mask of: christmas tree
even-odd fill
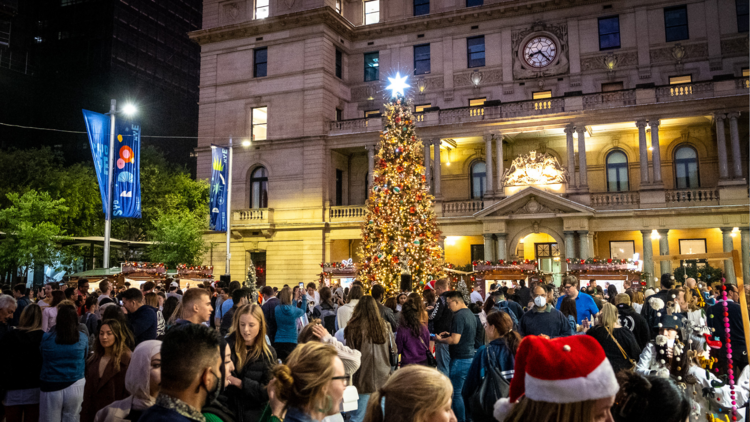
[[[415,133],[415,121],[411,111],[411,102],[403,95],[404,79],[390,78],[395,95],[385,104],[385,127],[380,137],[379,151],[376,157],[372,185],[370,189],[365,220],[362,229],[362,242],[359,252],[362,264],[358,277],[365,285],[380,283],[390,291],[398,291],[403,268],[411,274],[413,288],[443,276],[443,257],[438,241],[440,236],[433,207],[433,197],[429,192],[425,176],[423,145]],[[400,90],[393,86],[400,82],[403,86]]]
[[[247,278],[244,282],[244,288],[248,289],[253,299],[253,301],[257,301],[258,290],[257,285],[257,280],[256,269],[251,259],[248,267]]]

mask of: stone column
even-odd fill
[[[733,248],[733,239],[731,235],[733,228],[731,227],[721,227],[723,242],[723,253],[732,252]],[[724,260],[725,271],[724,272],[727,283],[736,284],[736,283],[733,265],[731,260]]]
[[[368,153],[368,189],[373,189],[374,171],[374,157],[375,153],[376,145],[366,145],[365,147]],[[369,198],[369,193],[367,195]]]
[[[439,238],[439,246],[442,252],[442,255],[441,253],[443,260],[445,257],[445,244],[446,236],[441,235]]]
[[[741,249],[743,282],[746,286],[750,281],[750,227],[744,227],[740,228],[741,236]]]
[[[568,124],[564,130],[566,134],[566,140],[568,172],[569,179],[568,184],[568,188],[572,190],[576,189],[577,185],[576,181],[575,164],[575,151],[573,134],[574,132],[574,128],[572,124]]]
[[[596,255],[594,238],[595,234],[594,232],[589,232],[587,235],[588,239],[589,253],[589,257],[595,257]]]
[[[568,259],[576,258],[575,253],[575,231],[564,231],[565,251],[565,258]]]
[[[424,152],[424,158],[425,174],[426,182],[429,189],[430,184],[431,174],[431,165],[430,167],[431,156],[430,151],[431,141],[427,140],[423,140]]]
[[[434,175],[434,195],[437,199],[441,199],[441,170],[440,147],[441,141],[439,138],[433,140],[434,150],[434,163],[433,167]]]
[[[497,198],[501,198],[505,196],[504,193],[503,179],[504,173],[503,148],[503,137],[501,134],[497,134],[496,139],[496,147],[497,169],[497,175],[496,196]]]
[[[651,235],[652,231],[650,230],[641,230],[642,235],[643,249],[642,259],[643,261],[643,273],[648,273],[647,282],[647,287],[654,287],[654,280],[656,276],[654,272],[654,268],[653,255]]]
[[[668,237],[669,229],[661,229],[656,231],[660,234],[659,245],[659,255],[664,256],[669,254],[669,239]],[[671,265],[671,261],[660,261],[660,268],[661,274],[668,273],[672,273]]]
[[[729,179],[729,174],[727,152],[726,147],[725,124],[726,115],[722,113],[715,113],[714,118],[716,127],[717,147],[719,171],[719,176],[720,180],[725,180]]]
[[[733,157],[733,177],[736,179],[742,179],[742,169],[740,148],[740,144],[737,120],[740,114],[739,112],[733,112],[728,114],[729,122],[731,145],[731,153]]]
[[[648,153],[646,135],[645,126],[646,128],[646,120],[639,120],[635,123],[638,128],[639,136],[639,152],[640,168],[641,180],[640,182],[641,186],[645,184],[649,184],[648,157]]]
[[[493,244],[492,234],[486,234],[486,233],[483,235],[484,239],[484,260],[487,261],[494,261]]]
[[[496,246],[496,254],[497,260],[507,260],[507,233],[496,233],[495,235],[497,239]]]
[[[578,231],[579,243],[579,250],[580,254],[579,258],[584,259],[589,259],[589,242],[588,231],[583,231]]]
[[[657,119],[648,121],[651,128],[651,144],[653,149],[652,153],[653,167],[653,182],[656,184],[662,184],[661,163],[660,152],[659,133],[659,129],[660,121]]]
[[[489,133],[485,133],[484,136],[485,145],[486,169],[486,190],[484,196],[487,197],[491,197],[493,194],[493,168],[492,143],[493,135]]]
[[[576,130],[578,137],[579,168],[579,178],[580,182],[578,187],[583,190],[588,190],[587,177],[587,164],[586,157],[585,134],[585,125],[576,126]]]

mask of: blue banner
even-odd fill
[[[117,118],[115,125],[115,138],[112,213],[112,218],[141,218],[140,172],[140,156],[141,130],[139,125],[131,119]],[[94,161],[103,207],[103,211],[106,215],[107,194],[110,118],[106,115],[89,111],[83,110]]]
[[[227,148],[212,146],[212,170],[210,192],[210,230],[223,231],[227,231],[227,200],[228,166],[229,152]]]

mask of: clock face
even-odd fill
[[[557,54],[557,47],[554,41],[548,37],[544,36],[539,36],[531,39],[524,47],[524,60],[531,66],[537,68],[542,68],[552,63]]]

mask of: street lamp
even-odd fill
[[[111,234],[112,203],[113,185],[114,161],[115,119],[118,112],[116,108],[116,100],[112,99],[109,113],[107,113],[110,117],[110,134],[108,155],[107,178],[107,198],[105,224],[105,231],[103,263],[105,269],[109,269],[110,242]],[[129,116],[135,114],[137,110],[133,104],[126,104],[119,112]]]

